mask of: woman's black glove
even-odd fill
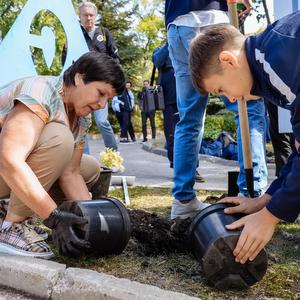
[[[76,233],[74,231],[73,227],[77,225],[77,226],[81,226],[85,225],[88,221],[84,218],[76,215],[72,213],[60,210],[56,208],[52,212],[47,219],[43,221],[44,225],[51,229],[52,229],[52,233],[53,239],[55,243],[58,247],[60,253],[64,255],[79,256],[83,250],[86,250],[90,248],[90,243],[77,237]]]

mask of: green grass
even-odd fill
[[[266,274],[262,281],[246,290],[240,291],[232,291],[220,292],[208,286],[206,281],[201,272],[198,261],[191,255],[178,254],[162,255],[155,257],[142,257],[137,255],[132,249],[132,240],[121,255],[98,259],[85,257],[80,259],[73,259],[67,258],[57,255],[55,260],[70,267],[77,267],[90,269],[109,274],[122,278],[126,278],[140,282],[154,285],[164,289],[180,292],[203,299],[300,299],[300,224],[293,224],[281,223],[278,227],[274,237],[267,247],[267,251],[269,256],[269,266]],[[149,212],[154,212],[162,216],[169,217],[172,199],[170,190],[166,189],[135,187],[130,187],[129,192],[131,203],[130,208],[139,209],[143,209]],[[122,199],[124,194],[121,189],[110,192],[110,195]],[[283,238],[282,231],[287,232],[295,237],[291,242]],[[203,201],[208,195],[207,192],[199,192],[198,198]],[[221,196],[218,192],[211,192],[209,196]]]

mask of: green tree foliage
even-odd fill
[[[38,48],[31,47],[32,56],[36,66],[36,69],[40,75],[53,75],[55,76],[60,74],[62,69],[61,55],[64,46],[66,42],[66,36],[62,25],[55,15],[51,12],[43,10],[38,13],[33,20],[31,26],[31,33],[39,35],[43,27],[46,25],[50,27],[55,34],[56,38],[56,50],[54,59],[50,68],[48,68],[44,60],[42,49]]]
[[[0,0],[0,29],[2,33],[2,37],[4,37],[9,30],[11,26],[20,12],[26,1],[27,0]]]
[[[152,14],[148,13],[150,14],[145,15],[140,21],[136,29],[139,35],[139,39],[143,46],[143,50],[144,58],[145,62],[151,57],[153,50],[161,44],[164,39],[165,41],[165,35],[163,35],[164,30],[164,23],[163,19],[159,16]]]
[[[135,28],[136,33],[137,32],[139,44],[142,51],[142,69],[140,73],[140,86],[142,83],[142,79],[150,78],[152,69],[152,63],[151,59],[153,50],[162,44],[166,41],[166,32],[164,22],[163,7],[164,1],[160,0],[142,0],[139,4],[139,13],[137,17],[138,22]]]
[[[259,23],[262,19],[267,19],[267,23],[270,24],[270,20],[269,13],[267,5],[266,0],[256,0],[252,1],[254,2],[255,9],[257,13],[257,14],[256,18]]]
[[[110,0],[108,1],[93,1],[98,8],[100,19],[100,24],[109,29],[117,43],[121,60],[121,64],[128,78],[136,82],[136,76],[141,68],[142,52],[139,46],[138,37],[132,29],[132,25],[138,12],[138,4],[132,3],[134,1],[126,0]]]

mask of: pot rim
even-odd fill
[[[189,227],[188,234],[189,239],[191,242],[193,232],[195,228],[198,224],[200,222],[207,216],[213,213],[218,211],[223,210],[229,206],[233,206],[231,205],[230,205],[222,203],[215,203],[205,208],[198,213],[194,218]]]

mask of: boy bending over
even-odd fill
[[[278,106],[291,110],[291,120],[295,141],[296,150],[289,158],[280,175],[271,185],[265,194],[257,198],[228,197],[219,202],[234,203],[235,207],[224,209],[228,214],[240,212],[250,214],[227,226],[228,230],[244,227],[233,253],[237,262],[244,263],[248,260],[254,260],[257,255],[269,241],[273,235],[276,224],[281,220],[292,222],[296,219],[300,211],[300,82],[300,12],[296,12],[279,20],[267,27],[265,31],[259,35],[245,38],[237,29],[230,25],[212,25],[197,35],[192,41],[189,60],[191,76],[194,84],[201,93],[210,93],[227,96],[230,101],[256,99],[263,98]]]

